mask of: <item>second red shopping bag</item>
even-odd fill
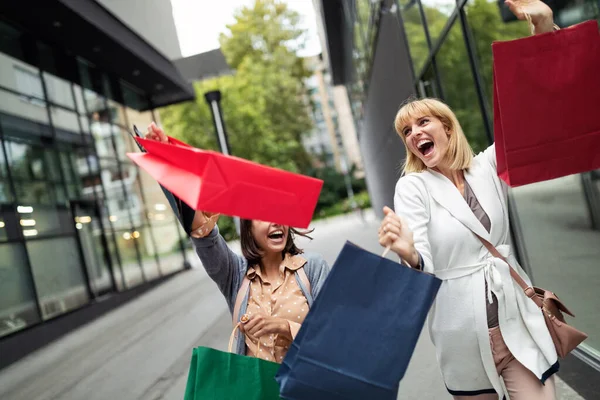
[[[494,62],[494,130],[499,177],[512,187],[547,180],[600,168],[600,118],[596,116],[600,102],[600,38],[597,21],[589,21],[566,29],[511,41],[492,43]]]
[[[136,139],[148,153],[128,153],[129,157],[167,189],[191,207],[197,210],[215,212],[247,219],[256,219],[301,228],[308,227],[315,209],[323,182],[318,179],[269,167],[240,158],[194,148],[169,137],[170,143],[163,143],[151,140]]]

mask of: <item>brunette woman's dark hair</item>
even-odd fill
[[[252,234],[252,220],[242,219],[240,221],[240,242],[242,254],[248,262],[248,265],[260,265],[262,257],[262,253]],[[283,258],[286,254],[295,255],[302,254],[303,250],[297,247],[294,241],[296,235],[312,239],[309,235],[314,229],[305,231],[301,231],[290,227],[285,247],[282,253]]]

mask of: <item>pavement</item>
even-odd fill
[[[194,269],[179,274],[132,301],[35,352],[0,372],[0,399],[7,400],[102,400],[106,399],[129,400],[179,400],[183,398],[192,347],[207,346],[225,351],[231,328],[231,322],[225,301],[194,255],[193,260]],[[363,219],[356,214],[337,217],[327,220],[314,222],[313,242],[299,241],[302,248],[321,253],[331,265],[347,239],[370,251],[381,253],[376,234],[378,224],[372,212],[366,212]],[[433,346],[425,329],[419,341],[407,372],[400,385],[399,399],[451,399],[445,389],[438,369]],[[558,379],[559,399],[574,400],[584,399]],[[233,250],[239,250],[238,243],[231,243]]]

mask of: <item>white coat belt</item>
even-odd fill
[[[493,302],[492,293],[496,294],[499,302],[503,302],[506,319],[509,320],[515,318],[519,315],[515,290],[510,273],[510,268],[506,262],[489,254],[487,258],[481,263],[436,271],[435,275],[442,280],[453,280],[471,275],[483,270],[485,280],[487,283],[487,300],[491,303]],[[510,253],[510,246],[506,245],[499,245],[496,250],[506,259]]]

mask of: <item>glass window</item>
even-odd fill
[[[147,98],[142,91],[124,81],[120,81],[121,88],[123,96],[125,106],[135,109],[145,109],[149,108],[149,106]]]
[[[105,248],[103,234],[95,205],[92,203],[76,203],[74,209],[74,221],[78,236],[82,247],[85,263],[90,281],[91,287],[96,296],[112,289],[112,282],[111,273],[109,269],[108,249]]]
[[[60,129],[65,130],[76,135],[80,134],[81,132],[78,115],[74,112],[66,110],[60,107],[50,106],[50,109],[52,117],[52,121],[55,127]]]
[[[137,256],[136,242],[140,235],[139,231],[133,230],[127,230],[123,231],[116,231],[116,238],[118,250],[121,257],[122,268],[125,282],[127,287],[132,287],[143,283],[144,279],[142,270],[140,267]]]
[[[21,44],[21,40],[22,32],[14,27],[0,20],[0,52],[8,54],[13,57],[20,59],[24,58]]]
[[[449,32],[436,57],[436,61],[445,100],[455,113],[461,126],[476,154],[489,146],[484,123],[477,98],[475,85],[469,62],[463,35],[460,24],[456,21]]]
[[[156,258],[155,238],[151,236],[154,234],[149,226],[135,228],[132,234],[133,239],[137,241],[137,245],[141,255],[143,269],[146,281],[150,281],[159,277],[161,273],[158,266]]]
[[[94,114],[94,120],[91,125],[91,131],[93,136],[98,157],[104,158],[108,157],[112,158],[116,157],[112,139],[113,133],[118,134],[118,127],[113,126],[110,124],[99,119],[98,114]]]
[[[45,98],[41,79],[38,70],[28,66],[14,65],[13,68],[16,84],[16,88],[19,92],[32,97],[31,102],[44,106],[45,102],[42,100]]]
[[[442,98],[441,94],[439,90],[438,82],[436,80],[436,76],[432,65],[429,65],[421,80],[419,81],[417,90],[421,97],[427,97]]]
[[[142,112],[129,108],[126,108],[126,111],[129,124],[128,129],[132,129],[132,125],[136,125],[138,129],[142,132],[146,132],[146,129],[153,120],[152,114],[150,111]],[[160,121],[154,121],[158,123]]]
[[[83,262],[80,257],[76,240],[72,237],[38,240],[28,240],[26,245],[44,319],[48,319],[79,307],[89,301],[82,268]]]
[[[50,207],[31,203],[22,203],[17,210],[19,218],[19,223],[23,232],[23,235],[27,238],[35,238],[41,236],[48,236],[69,234],[74,233],[73,225],[71,221],[70,212],[65,208]]]
[[[13,243],[11,244],[0,244],[0,337],[4,336],[24,328],[39,321],[40,318],[37,309],[34,290],[28,270],[26,255],[24,246],[20,243]]]
[[[600,171],[595,171],[595,180],[592,184],[596,195],[592,197],[584,188],[584,176],[574,175],[513,189],[522,234],[535,284],[555,292],[578,317],[567,321],[590,335],[583,347],[593,348],[600,357],[600,333],[597,283],[600,282],[600,272],[598,261],[600,257],[600,229],[595,225],[592,217],[593,207],[597,210],[600,206],[598,194],[600,189]]]
[[[448,21],[450,16],[456,8],[456,0],[421,0],[427,23],[432,45],[436,43],[440,37],[440,35]]]
[[[497,3],[484,0],[470,0],[465,7],[468,23],[472,36],[476,53],[478,58],[478,65],[481,78],[483,79],[485,96],[487,100],[487,105],[489,110],[493,110],[493,83],[492,42],[497,40],[504,41],[529,36],[530,32],[526,23],[518,21],[507,23],[502,20],[501,13]]]
[[[43,75],[48,95],[48,100],[52,102],[62,106],[67,107],[73,110],[75,109],[75,103],[73,98],[73,94],[71,88],[70,82],[55,76],[47,72],[43,72]]]
[[[409,43],[409,49],[415,73],[418,74],[429,54],[429,48],[427,42],[423,23],[419,9],[418,1],[410,0],[400,0],[401,12],[407,39]]]
[[[126,124],[125,115],[125,111],[123,106],[115,101],[108,99],[108,104],[110,119],[111,123],[117,124],[121,126],[125,126]]]
[[[44,101],[36,98],[32,98],[25,95],[19,95],[0,89],[0,112],[28,120],[42,123],[48,125],[48,112]]]
[[[56,203],[57,199],[54,189],[54,185],[48,182],[42,181],[15,181],[15,188],[17,199],[20,203],[27,204],[36,204],[53,205]]]

